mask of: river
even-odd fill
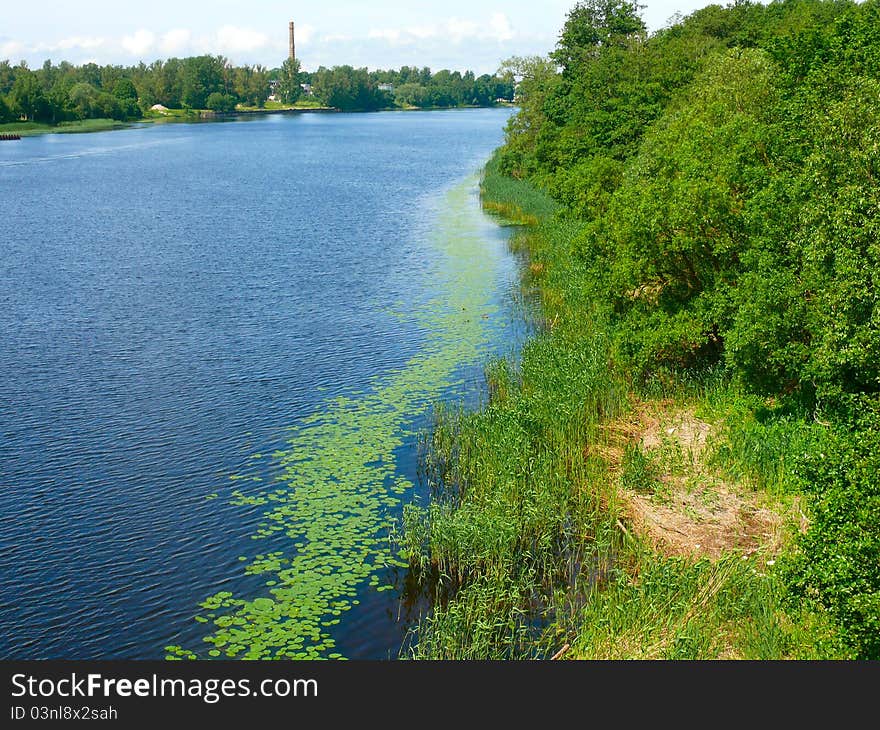
[[[0,145],[0,343],[0,649],[2,658],[149,659],[171,655],[226,658],[307,657],[394,659],[414,616],[402,603],[403,570],[388,537],[407,501],[425,499],[417,468],[418,441],[438,400],[475,406],[484,396],[482,368],[491,357],[513,355],[526,335],[518,287],[518,262],[506,247],[508,231],[479,211],[477,172],[502,138],[509,109],[408,113],[272,115],[224,122],[154,125],[89,135],[46,135]]]

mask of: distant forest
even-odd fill
[[[8,60],[0,62],[0,123],[18,121],[50,123],[102,118],[126,121],[141,118],[155,103],[171,108],[233,112],[238,105],[263,108],[270,98],[291,105],[306,95],[320,104],[346,111],[364,111],[400,107],[427,107],[493,106],[498,99],[513,100],[513,76],[478,75],[474,73],[403,66],[400,70],[369,70],[345,65],[308,72],[300,71],[299,62],[288,60],[277,70],[259,66],[235,66],[222,56],[204,55],[182,59],[174,58],[129,67],[89,63],[78,67],[65,61],[56,65],[47,60],[40,69],[32,70],[23,62],[13,66]]]

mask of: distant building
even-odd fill
[[[309,96],[313,95],[311,84],[305,83],[301,83],[300,86],[304,93]]]
[[[278,79],[272,79],[268,81],[269,90],[268,101],[280,101],[277,94],[280,83]]]
[[[389,83],[379,83],[378,86],[378,90],[386,92],[393,93],[394,88],[393,84]]]

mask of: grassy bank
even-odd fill
[[[123,122],[111,119],[90,119],[62,122],[54,125],[36,122],[16,122],[0,124],[0,133],[17,134],[23,137],[57,133],[78,133],[97,132],[128,128],[133,124],[153,123],[194,122],[217,117],[230,117],[240,114],[252,115],[302,111],[337,111],[314,100],[298,100],[294,105],[288,105],[277,102],[267,102],[264,107],[251,107],[239,104],[234,112],[216,113],[209,110],[189,109],[170,109],[145,112],[143,118],[129,122]],[[380,111],[401,111],[399,106]]]
[[[17,122],[0,124],[0,133],[17,134],[23,137],[59,133],[82,133],[107,131],[127,128],[135,124],[153,123],[192,122],[199,121],[214,115],[213,111],[193,109],[168,109],[161,111],[148,111],[143,118],[129,122],[123,122],[111,119],[90,119],[61,122],[55,125],[35,122]],[[236,112],[230,113],[230,117],[237,113],[252,114],[258,113],[263,114],[300,110],[305,111],[326,109],[317,102],[302,101],[292,106],[270,102],[263,108],[240,107]]]
[[[300,99],[292,105],[273,101],[267,101],[263,107],[249,106],[240,103],[236,107],[236,111],[251,113],[269,113],[283,111],[318,109],[324,110],[330,108],[325,106],[319,101],[315,99]]]
[[[432,608],[412,633],[403,655],[418,658],[733,658],[764,659],[841,657],[849,655],[828,616],[792,599],[780,575],[797,535],[806,529],[803,494],[784,484],[784,456],[816,435],[778,422],[773,435],[753,417],[757,405],[716,371],[635,384],[615,362],[614,343],[618,336],[608,306],[588,296],[587,273],[575,252],[582,224],[555,218],[553,201],[528,183],[502,176],[493,160],[481,181],[484,206],[523,226],[513,234],[513,245],[529,253],[523,283],[538,295],[544,328],[524,349],[520,362],[495,362],[487,370],[491,402],[476,414],[450,409],[440,412],[425,453],[431,501],[406,508],[400,547],[418,585],[432,600]]]
[[[110,119],[88,119],[78,121],[64,122],[54,125],[32,122],[19,122],[0,124],[0,133],[18,134],[23,137],[51,133],[82,133],[104,131],[128,127],[130,124]]]

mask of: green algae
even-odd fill
[[[456,372],[465,364],[478,362],[487,342],[487,320],[496,307],[490,303],[496,284],[497,260],[486,251],[486,232],[493,224],[481,211],[475,195],[477,181],[473,177],[449,191],[437,220],[433,242],[442,261],[426,274],[436,296],[416,310],[395,302],[391,308],[397,318],[410,317],[425,329],[425,346],[402,367],[377,378],[367,392],[328,399],[323,410],[293,427],[286,448],[270,455],[279,475],[272,488],[248,494],[233,491],[233,504],[267,507],[252,539],[284,536],[289,542],[288,549],[246,558],[245,574],[265,576],[266,595],[244,598],[223,590],[203,600],[196,622],[211,627],[203,648],[166,647],[169,659],[214,657],[257,659],[282,658],[340,658],[331,631],[357,602],[356,595],[367,586],[379,592],[393,588],[379,583],[379,572],[387,567],[407,565],[391,552],[388,536],[393,511],[414,487],[396,471],[395,451],[415,435],[407,427],[454,383]],[[256,481],[244,475],[236,475],[233,481]]]

